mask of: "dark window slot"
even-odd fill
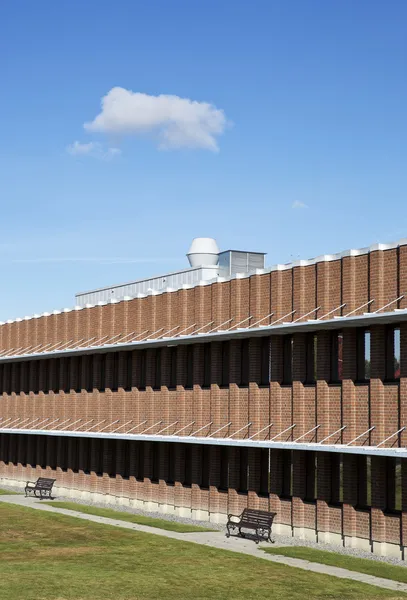
[[[155,350],[154,363],[154,373],[153,382],[152,386],[154,390],[160,390],[161,388],[161,350],[162,349],[158,348]]]
[[[142,442],[137,442],[137,472],[136,479],[139,481],[144,481],[144,443]]]
[[[220,385],[223,387],[227,387],[229,384],[230,359],[230,342],[221,342],[221,380]]]
[[[226,446],[220,446],[220,475],[219,490],[224,491],[228,490],[229,486],[229,448]]]
[[[192,389],[193,387],[193,379],[194,357],[194,346],[189,344],[186,348],[187,357],[186,358],[186,388],[188,389]]]
[[[160,453],[160,447],[159,443],[154,443],[154,441],[151,445],[151,480],[154,484],[159,482],[159,475]]]
[[[364,382],[370,380],[370,331],[363,329],[358,329],[356,337],[356,360],[357,380],[360,382]]]
[[[167,458],[168,462],[167,469],[167,483],[171,485],[175,483],[175,472],[176,452],[176,448],[174,443],[168,442],[167,445]]]
[[[260,487],[259,491],[261,495],[265,496],[269,494],[269,485],[270,480],[269,469],[269,456],[270,450],[266,448],[262,448],[260,451]]]
[[[288,385],[292,384],[293,374],[293,340],[292,336],[284,336],[283,341],[283,384]]]
[[[292,458],[292,450],[283,450],[282,453],[282,497],[287,499],[292,497],[292,473],[293,469]]]
[[[310,502],[314,502],[316,499],[316,456],[315,452],[311,451],[305,451],[305,493],[304,500]]]
[[[261,339],[261,368],[260,381],[261,385],[269,385],[271,378],[271,337],[265,337]]]
[[[131,391],[132,387],[132,381],[133,359],[133,354],[132,352],[128,352],[123,356],[125,356],[124,360],[125,368],[125,391]]]
[[[106,388],[106,363],[107,355],[102,353],[99,357],[99,391],[104,392]]]
[[[248,489],[248,448],[240,447],[239,450],[239,492],[243,493],[247,493]]]
[[[182,483],[184,487],[190,487],[192,484],[192,446],[189,444],[185,444],[184,451],[184,470],[183,479]]]
[[[203,387],[205,388],[209,388],[211,384],[211,345],[212,344],[208,343],[204,345],[204,364],[203,383]]]
[[[250,362],[250,339],[242,339],[241,342],[241,346],[240,350],[241,350],[240,379],[240,386],[249,386]]]
[[[317,341],[315,333],[311,333],[306,335],[306,372],[305,383],[310,384],[314,384],[316,380],[316,367],[317,369],[316,361],[316,357]]]
[[[111,364],[112,368],[111,379],[111,391],[118,391],[119,385],[119,352],[115,352],[111,354]]]
[[[177,351],[177,347],[173,347],[169,348],[169,359],[170,373],[169,388],[172,389],[176,389],[177,381],[177,356],[178,352]]]
[[[146,386],[146,350],[141,350],[139,357],[140,372],[139,373],[139,389],[141,390],[145,390]]]
[[[201,489],[208,489],[210,481],[210,470],[211,450],[211,446],[203,445],[201,448]]]

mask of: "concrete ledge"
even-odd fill
[[[90,501],[106,505],[106,507],[118,508],[124,506],[147,511],[182,517],[191,518],[195,520],[223,524],[227,523],[227,515],[223,513],[213,512],[196,508],[178,506],[133,498],[121,495],[117,496],[86,490],[81,490],[60,486],[54,486],[55,497],[61,496],[78,500]],[[318,531],[311,528],[297,527],[282,523],[276,523],[273,527],[273,533],[279,535],[290,536],[309,541],[360,549],[380,556],[393,557],[404,561],[405,547],[390,542],[375,542],[368,539],[351,536],[343,536],[337,532]],[[0,477],[0,484],[19,489],[23,491],[27,480],[14,479],[7,477]]]

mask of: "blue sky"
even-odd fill
[[[1,93],[0,98],[0,189],[2,210],[0,254],[3,287],[0,303],[0,320],[73,305],[75,292],[185,267],[185,253],[194,236],[214,236],[223,250],[229,247],[266,251],[268,265],[406,237],[407,147],[407,3],[403,0],[370,0],[198,1],[74,0],[70,2],[11,0],[1,3],[0,16]],[[121,89],[119,100],[114,94],[115,87]]]

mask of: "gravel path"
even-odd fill
[[[54,500],[64,502],[69,502],[101,508],[108,508],[122,512],[141,515],[185,524],[191,524],[214,530],[225,531],[225,525],[211,522],[196,520],[171,514],[166,514],[159,512],[153,512],[147,511],[137,508],[107,503],[102,503],[89,500],[77,499],[70,497],[59,496]],[[407,562],[398,559],[394,557],[384,557],[359,549],[346,547],[323,543],[317,543],[307,540],[300,539],[296,537],[280,535],[273,533],[273,537],[276,541],[276,545],[289,546],[298,546],[330,551],[346,555],[369,559],[375,561],[379,561],[400,566],[407,567]],[[1,484],[1,489],[8,490],[21,493],[21,488],[13,486]]]

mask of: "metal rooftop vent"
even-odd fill
[[[219,249],[215,239],[211,238],[195,238],[192,242],[191,246],[187,254],[188,259],[191,267],[206,266],[218,264],[218,259]]]

